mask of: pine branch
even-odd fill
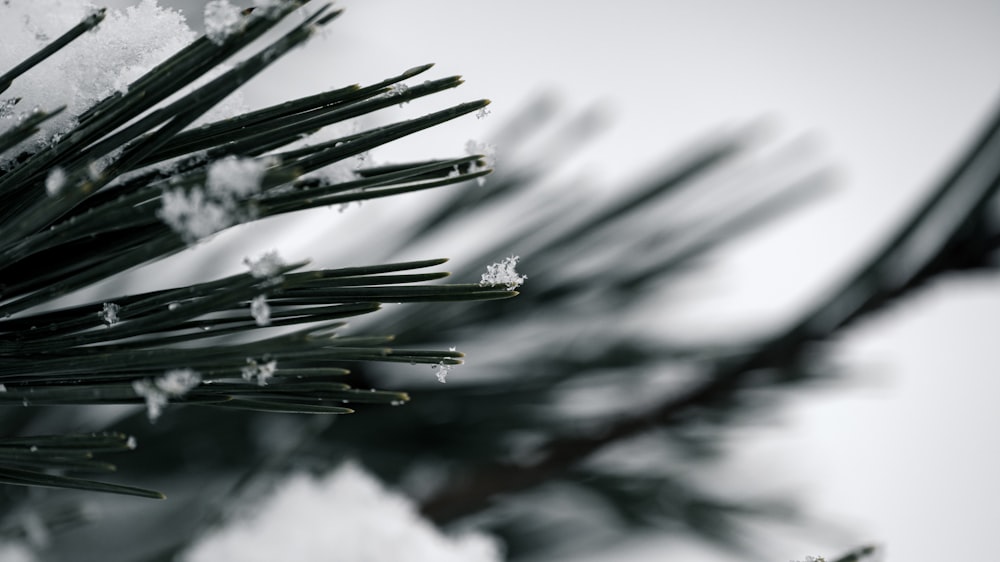
[[[243,14],[242,25],[221,39],[201,37],[130,84],[78,115],[73,129],[28,154],[12,154],[61,110],[32,113],[0,135],[0,199],[0,276],[4,280],[0,301],[0,406],[145,404],[152,421],[169,404],[274,413],[347,414],[350,404],[401,404],[409,399],[405,392],[355,389],[340,380],[349,372],[344,366],[360,362],[460,365],[463,354],[453,350],[395,348],[392,336],[342,336],[343,319],[376,312],[384,302],[436,303],[510,298],[517,292],[478,284],[433,284],[450,273],[410,271],[444,264],[442,259],[307,271],[305,263],[249,263],[250,272],[180,287],[155,290],[56,308],[53,300],[125,271],[173,255],[230,226],[296,211],[437,188],[478,178],[490,172],[479,155],[373,169],[346,182],[307,176],[392,141],[473,112],[490,103],[483,99],[310,146],[290,146],[324,127],[459,86],[459,77],[431,80],[409,87],[394,87],[432,68],[425,64],[368,86],[347,86],[195,127],[209,110],[341,13],[324,5],[279,38],[201,86],[189,87],[308,1],[292,0]],[[0,483],[62,487],[157,497],[159,493],[55,474],[60,470],[110,471],[114,466],[90,459],[90,452],[49,452],[49,443],[77,443],[76,436],[7,439],[8,448],[0,451]],[[101,21],[99,11],[0,78],[0,91]],[[100,438],[132,443],[123,435],[109,433]],[[95,436],[83,442],[99,450],[104,442]]]

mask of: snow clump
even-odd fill
[[[275,249],[266,252],[256,259],[252,259],[248,257],[244,257],[243,263],[250,269],[250,274],[256,278],[263,279],[273,277],[286,264]]]
[[[266,301],[266,295],[262,294],[251,300],[250,307],[251,314],[258,326],[268,326],[271,322],[271,310]]]
[[[205,188],[196,187],[190,190],[178,187],[164,190],[162,196],[162,206],[156,214],[190,244],[244,220],[247,214],[239,209],[240,202],[260,190],[262,180],[267,164],[261,160],[231,156],[209,164]]]
[[[120,319],[118,315],[120,310],[120,306],[114,303],[109,302],[103,304],[101,312],[97,314],[105,324],[110,327],[118,323]]]
[[[246,365],[241,370],[241,375],[243,379],[249,382],[255,382],[260,386],[266,386],[269,380],[273,377],[276,370],[276,360],[263,360],[259,363],[256,359],[250,358],[246,358]]]
[[[201,383],[201,375],[194,370],[185,368],[186,369],[174,369],[166,371],[164,375],[153,380],[147,378],[133,381],[132,386],[137,395],[145,398],[147,412],[150,422],[155,422],[161,414],[171,397],[181,397]]]
[[[271,562],[275,560],[294,560],[298,562],[326,562],[333,560],[368,562],[500,562],[502,558],[497,542],[484,534],[470,534],[451,537],[444,535],[429,522],[421,517],[412,502],[407,498],[387,490],[357,464],[347,463],[326,476],[318,477],[302,473],[294,474],[282,483],[246,517],[234,520],[222,528],[203,537],[179,558],[182,562],[201,562],[238,559],[242,562]]]
[[[204,12],[204,23],[207,39],[220,46],[231,35],[242,30],[244,25],[244,19],[239,8],[226,0],[212,0],[205,5]]]
[[[468,155],[482,155],[484,164],[479,166],[477,162],[473,162],[469,171],[474,172],[481,170],[490,169],[494,167],[496,163],[496,149],[495,145],[483,142],[478,142],[470,139],[466,142],[465,151]],[[480,177],[476,179],[478,185],[481,186],[485,184],[485,177]]]
[[[504,285],[509,292],[522,285],[527,276],[518,274],[515,268],[519,260],[519,256],[510,256],[497,263],[487,266],[487,272],[481,275],[480,286],[491,286]]]

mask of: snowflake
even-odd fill
[[[260,362],[252,358],[246,358],[246,366],[241,368],[241,375],[243,379],[249,382],[256,381],[259,386],[266,386],[269,379],[273,377],[276,370],[276,360],[268,360]]]
[[[389,87],[384,95],[387,97],[401,96],[406,93],[410,88],[406,85],[401,83],[397,83],[390,86]],[[410,100],[403,100],[399,105],[401,107]]]
[[[165,372],[165,374],[153,380],[147,378],[133,381],[132,386],[135,393],[139,396],[145,398],[147,412],[150,422],[155,422],[161,414],[163,409],[169,402],[169,398],[182,396],[201,383],[201,376],[195,371],[191,369],[173,369]]]
[[[438,382],[443,383],[447,383],[447,376],[450,371],[453,367],[453,365],[447,364],[442,361],[431,366],[435,373]]]
[[[268,278],[275,275],[285,263],[276,250],[269,250],[255,260],[245,256],[243,262],[249,268],[252,276],[256,278]]]
[[[438,382],[443,383],[447,383],[447,375],[455,365],[445,363],[443,360],[438,363],[431,366],[435,372]],[[457,347],[449,347],[449,351],[455,352]]]
[[[518,274],[515,268],[519,260],[519,256],[510,256],[500,262],[487,266],[487,272],[482,275],[479,286],[489,286],[504,285],[509,292],[522,285],[527,276]]]
[[[120,321],[118,314],[120,310],[120,306],[113,303],[103,303],[102,311],[97,314],[108,327],[112,326]]]

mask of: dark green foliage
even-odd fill
[[[9,153],[60,109],[34,113],[0,138],[0,150],[9,164],[0,176],[0,274],[4,282],[0,299],[0,405],[21,409],[55,405],[141,404],[147,401],[136,382],[152,385],[170,369],[194,369],[201,383],[170,402],[233,410],[321,414],[350,413],[352,403],[398,404],[408,400],[406,393],[358,390],[342,382],[349,362],[372,361],[450,365],[462,363],[459,351],[390,348],[392,336],[338,337],[343,319],[376,312],[384,302],[436,302],[507,298],[517,293],[487,286],[427,284],[447,276],[447,272],[409,273],[444,263],[443,259],[306,271],[304,263],[290,264],[259,274],[246,273],[185,286],[117,296],[94,302],[53,309],[52,300],[134,267],[165,258],[188,247],[198,236],[173,230],[160,216],[167,189],[193,193],[207,183],[210,166],[226,157],[257,158],[264,171],[259,191],[234,199],[234,216],[246,220],[455,184],[489,173],[477,156],[400,165],[388,170],[370,170],[356,180],[334,184],[301,176],[399,138],[480,109],[489,101],[467,103],[418,118],[302,148],[280,150],[323,127],[460,85],[458,78],[432,80],[397,93],[389,87],[429,70],[426,64],[371,86],[348,86],[191,129],[202,114],[340,13],[322,7],[269,46],[239,62],[223,74],[166,105],[159,104],[254,41],[304,2],[291,0],[265,15],[248,14],[245,26],[218,45],[202,37],[131,84],[126,93],[115,93],[80,116],[74,129],[33,154]],[[106,472],[115,467],[89,458],[92,452],[125,448],[126,436],[111,433],[10,439],[0,453],[0,480],[9,484],[75,488],[159,497],[157,492],[70,477],[55,471]],[[2,88],[100,22],[104,12],[98,12],[0,79]],[[246,368],[278,363],[280,370],[259,383],[247,381]],[[266,295],[271,323],[257,321],[249,312],[253,300]],[[31,415],[5,415],[5,433],[28,424]],[[65,177],[57,190],[45,189],[53,170]]]

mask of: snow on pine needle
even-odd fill
[[[259,326],[269,326],[271,322],[271,309],[266,299],[266,295],[261,294],[251,300],[250,307],[251,316],[255,319],[256,324]]]
[[[148,415],[150,422],[155,422],[160,416],[164,408],[172,397],[181,397],[201,383],[201,375],[190,368],[167,370],[165,374],[155,379],[140,379],[133,381],[132,386],[137,395],[145,398]]]
[[[246,358],[246,364],[241,370],[241,377],[248,382],[255,383],[260,386],[266,386],[277,370],[277,361],[273,359],[266,359],[259,361],[253,358]]]
[[[259,191],[266,166],[263,160],[230,156],[214,162],[208,166],[205,185],[187,189],[180,187],[164,189],[161,208],[157,215],[179,234],[187,243],[192,243],[247,219],[252,218],[252,214],[240,208],[240,201]]]
[[[513,290],[522,285],[528,276],[519,274],[516,270],[516,266],[519,260],[519,256],[509,256],[501,261],[487,266],[487,272],[481,276],[480,286],[495,286],[502,285],[508,290]]]
[[[102,321],[109,327],[110,327],[118,323],[120,319],[119,316],[120,306],[111,302],[106,302],[102,304],[102,309],[98,314]]]
[[[226,0],[211,0],[204,6],[204,23],[207,39],[220,46],[232,34],[241,30],[245,21],[241,14],[241,9]]]
[[[248,267],[252,276],[256,278],[269,278],[275,276],[286,263],[276,250],[269,250],[255,259],[248,257],[244,257],[243,263]]]
[[[472,166],[473,171],[489,169],[495,167],[496,161],[496,146],[486,142],[476,141],[471,139],[466,142],[465,149],[466,154],[471,155],[482,155],[482,164],[474,163]],[[476,179],[478,186],[483,186],[486,180],[484,176]],[[479,111],[486,111],[485,107]],[[477,113],[477,117],[481,117]]]

